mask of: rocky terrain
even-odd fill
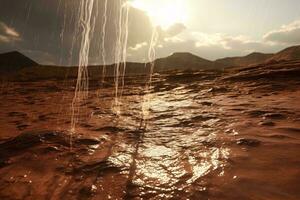
[[[79,120],[75,133],[70,135],[71,104],[74,93],[75,79],[2,82],[0,90],[0,199],[14,200],[21,199],[186,199],[197,200],[201,199],[220,200],[244,199],[248,200],[298,200],[300,196],[300,106],[300,60],[292,60],[239,68],[233,68],[223,71],[177,71],[155,74],[152,86],[149,106],[150,112],[146,128],[140,126],[142,120],[141,110],[144,92],[145,77],[126,77],[122,100],[121,113],[118,117],[112,112],[111,107],[114,95],[113,84],[109,79],[102,87],[99,82],[91,80],[89,98],[81,104]]]

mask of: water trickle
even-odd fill
[[[120,105],[121,107],[120,99],[122,96],[124,84],[124,80],[126,67],[127,47],[128,33],[128,21],[129,9],[129,5],[126,1],[120,0],[119,0],[118,4],[120,8],[118,14],[115,24],[116,33],[115,54],[115,67],[114,71],[115,93],[115,99],[113,104],[112,107],[113,112],[118,116],[120,114],[121,110]],[[121,92],[120,89],[120,81],[122,86],[121,88]]]
[[[107,7],[108,1],[106,0],[104,2],[104,6],[102,20],[103,21],[102,28],[102,34],[101,47],[101,51],[102,52],[101,54],[103,68],[102,66],[102,81],[101,79],[102,84],[103,84],[105,80],[106,70],[106,56],[105,45],[106,33],[107,17]]]
[[[71,131],[71,138],[73,133],[75,133],[76,125],[78,121],[78,117],[80,110],[80,103],[85,100],[88,96],[88,91],[89,81],[88,72],[89,56],[91,36],[91,31],[93,28],[92,13],[94,5],[94,0],[82,0],[80,3],[80,12],[79,17],[78,28],[82,29],[81,43],[80,46],[79,61],[78,76],[76,84],[75,94],[72,103],[72,108]],[[71,141],[71,147],[72,145],[72,138]]]
[[[107,59],[106,44],[106,35],[108,20],[108,0],[105,0],[103,4],[103,14],[101,20],[101,31],[96,33],[97,21],[99,14],[99,9],[101,8],[98,1],[90,0],[82,0],[80,3],[78,22],[76,25],[75,32],[72,43],[72,48],[74,48],[77,35],[81,36],[79,56],[79,63],[78,76],[76,84],[75,94],[73,99],[72,106],[71,133],[75,133],[76,125],[79,120],[81,105],[88,97],[89,79],[88,68],[92,38],[96,38],[96,34],[100,33],[101,42],[99,46],[99,53],[103,67],[102,70],[101,82],[104,83],[106,72]],[[127,49],[128,31],[129,9],[130,8],[129,3],[125,0],[118,0],[113,2],[113,5],[117,15],[114,19],[115,29],[114,29],[116,40],[114,46],[114,99],[112,107],[112,110],[115,115],[119,116],[121,109],[120,99],[122,95],[125,82],[124,80],[126,68]]]
[[[147,120],[149,116],[150,113],[149,113],[151,97],[151,88],[153,75],[155,64],[156,51],[155,50],[158,41],[159,35],[157,29],[157,27],[154,27],[152,33],[152,34],[149,45],[148,56],[149,64],[150,71],[148,77],[148,81],[146,82],[145,89],[146,92],[144,96],[143,95],[142,108],[142,118],[140,126],[140,128],[145,129],[146,129],[147,125]]]

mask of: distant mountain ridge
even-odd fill
[[[230,57],[216,60],[215,62],[217,63],[221,63],[227,66],[237,67],[242,66],[248,66],[263,63],[275,55],[273,54],[267,54],[256,52],[254,52],[250,54],[242,57]]]
[[[154,71],[157,72],[163,72],[177,70],[181,71],[188,70],[222,70],[233,67],[245,67],[253,65],[264,64],[275,62],[295,60],[300,59],[300,46],[294,46],[285,49],[275,54],[266,54],[255,52],[243,57],[234,57],[219,59],[215,61],[211,61],[192,54],[187,52],[179,52],[163,58],[156,59]],[[0,54],[0,70],[2,77],[8,77],[8,74],[19,79],[20,77],[45,78],[55,78],[59,79],[67,77],[74,78],[77,76],[77,67],[47,66],[41,65],[22,54],[16,51]],[[126,65],[126,75],[140,75],[147,74],[150,70],[149,63],[138,63],[128,62]],[[103,73],[101,73],[103,66],[89,66],[89,73],[91,78],[97,79]],[[113,65],[109,65],[107,68],[107,76],[113,76],[114,74]]]
[[[267,60],[265,61],[267,62],[278,61],[276,62],[283,61],[287,61],[300,59],[300,44],[299,46],[295,46],[289,47],[277,53]]]
[[[12,51],[14,52],[11,52],[0,54],[0,71],[3,72],[10,72],[22,69],[22,68],[35,66],[39,65],[39,64],[29,58],[17,51]]]
[[[172,55],[162,58],[156,59],[155,62],[155,71],[160,71],[179,70],[183,70],[190,69],[188,70],[211,69],[216,69],[216,67],[220,68],[224,67],[222,63],[218,64],[220,66],[216,66],[215,62],[199,57],[191,53],[185,52],[176,52],[178,53],[173,53]]]

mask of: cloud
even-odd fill
[[[133,51],[137,51],[141,49],[143,47],[148,45],[148,43],[147,42],[144,42],[136,44],[134,47],[129,47],[129,49]]]
[[[175,52],[190,52],[207,59],[213,60],[224,57],[240,56],[244,56],[253,52],[274,53],[293,44],[300,44],[300,20],[283,26],[278,30],[273,30],[256,40],[244,35],[239,35],[235,36],[222,33],[216,33],[210,34],[202,32],[190,30],[183,25],[181,30],[179,24],[171,28],[180,31],[173,31],[174,35],[167,35],[168,31],[164,32],[160,32],[162,38],[157,45],[156,52],[157,57],[162,57],[167,56]],[[149,47],[147,43],[137,45],[136,48],[129,48],[129,60],[148,61],[146,56]]]
[[[152,27],[151,22],[149,18],[144,11],[139,10],[135,8],[131,7],[129,11],[129,29],[128,44],[130,47],[134,47],[135,45],[148,41],[150,37],[151,39]]]
[[[299,44],[300,42],[300,20],[296,21],[295,21],[287,25],[283,25],[282,27],[277,30],[275,30],[271,31],[264,36],[264,39],[267,41],[282,44],[286,44],[290,45]]]
[[[233,36],[221,33],[209,34],[201,32],[196,32],[187,29],[175,36],[171,37],[166,37],[158,43],[156,50],[157,57],[164,57],[169,55],[175,52],[190,52],[194,54],[198,55],[206,59],[214,60],[219,58],[231,56],[243,56],[256,51],[263,52],[267,53],[274,52],[281,50],[284,46],[279,44],[272,44],[267,42],[261,41],[256,41],[246,36],[241,35],[239,36]],[[149,46],[146,42],[145,44],[137,46],[139,47],[134,49],[132,48],[129,49],[129,60],[137,60],[141,62],[148,61],[146,57]]]
[[[1,42],[4,43],[8,43],[21,40],[20,35],[15,29],[6,25],[5,23],[1,22],[0,23],[0,44]]]
[[[0,13],[1,13],[0,30],[0,52],[10,51],[14,50],[25,51],[33,59],[43,63],[53,63],[59,65],[77,65],[81,38],[80,34],[75,31],[75,27],[78,22],[78,11],[80,0],[43,1],[37,0],[1,0]],[[174,52],[187,51],[208,59],[216,59],[221,57],[234,56],[242,56],[253,51],[268,52],[275,52],[291,44],[300,43],[299,35],[300,21],[283,26],[277,30],[271,31],[259,39],[254,40],[246,36],[233,35],[229,35],[222,33],[207,33],[189,29],[186,25],[181,23],[175,24],[167,29],[160,28],[158,31],[160,36],[158,42],[157,49],[157,57],[164,57]],[[148,15],[143,11],[132,7],[129,14],[128,57],[130,61],[147,61],[148,55],[149,44],[153,27]],[[105,43],[106,59],[106,63],[111,63],[115,61],[114,57],[116,48],[116,18],[118,10],[115,8],[117,4],[118,0],[109,0]],[[97,1],[99,16],[95,22],[96,26],[91,43],[90,58],[91,64],[97,64],[102,63],[101,55],[102,51],[101,45],[102,39],[101,34],[103,29],[102,28],[103,1]]]
[[[169,27],[166,31],[166,32],[169,36],[173,36],[177,35],[183,31],[186,30],[186,26],[184,24],[180,23],[177,23]]]
[[[1,0],[0,13],[1,13],[0,30],[0,52],[13,51],[13,50],[24,51],[34,59],[42,63],[55,63],[58,65],[77,65],[79,58],[79,51],[81,36],[76,30],[76,26],[79,20],[78,15],[81,0],[74,0],[70,1],[66,0],[56,1],[24,0]],[[138,48],[140,43],[148,42],[151,37],[152,28],[151,21],[144,11],[139,10],[131,7],[129,15],[129,31],[128,46],[134,48]],[[116,8],[120,0],[108,0],[107,20],[105,41],[106,59],[106,63],[114,62],[116,40],[116,17],[119,11]],[[95,27],[93,36],[91,40],[90,61],[94,64],[102,63],[101,55],[102,51],[102,29],[103,20],[102,16],[103,12],[103,1],[97,1],[95,7],[99,12],[95,22]]]

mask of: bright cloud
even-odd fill
[[[6,25],[5,23],[1,22],[0,23],[0,42],[8,43],[14,41],[20,40],[20,34],[14,29]]]
[[[264,39],[267,41],[273,42],[275,43],[292,45],[295,44],[299,44],[300,42],[300,20],[296,21],[295,21],[287,25],[283,25],[282,27],[277,30],[275,30],[271,31],[264,36]]]

